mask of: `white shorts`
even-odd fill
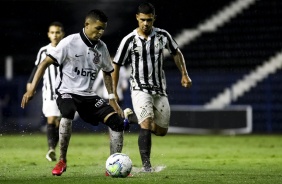
[[[146,93],[142,91],[132,91],[131,94],[132,102],[134,110],[138,119],[139,124],[149,117],[153,118],[155,123],[159,126],[163,128],[167,128],[169,127],[170,117],[170,108],[167,96],[154,95]]]
[[[60,110],[59,110],[57,105],[56,100],[43,100],[43,103],[42,110],[45,117],[56,116],[58,117],[61,116]]]

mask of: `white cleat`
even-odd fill
[[[128,119],[128,116],[132,114],[133,114],[133,112],[130,108],[126,108],[124,111],[124,115],[125,119]]]
[[[55,150],[51,149],[47,152],[46,157],[46,159],[51,162],[52,161],[56,161],[56,155]]]

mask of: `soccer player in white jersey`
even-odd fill
[[[50,161],[56,161],[56,156],[55,149],[58,143],[59,139],[59,123],[61,114],[56,103],[55,94],[55,85],[56,77],[59,72],[59,68],[54,66],[55,65],[50,65],[45,72],[43,77],[42,98],[42,110],[44,115],[47,119],[47,135],[48,151],[46,155],[46,159]],[[48,45],[41,47],[37,55],[34,67],[27,83],[27,89],[29,89],[33,78],[38,66],[43,60],[48,52],[53,48],[57,46],[57,45],[65,35],[63,24],[59,22],[55,21],[50,24],[48,30],[47,34],[50,41]]]
[[[72,121],[77,111],[80,117],[86,122],[96,126],[101,122],[111,128],[115,134],[111,136],[113,143],[111,146],[115,146],[115,152],[120,152],[123,144],[123,132],[126,128],[122,119],[123,113],[116,101],[113,93],[113,89],[111,73],[113,70],[112,62],[106,44],[100,39],[106,29],[108,18],[102,11],[95,9],[89,12],[85,18],[84,28],[78,33],[70,35],[61,40],[59,44],[47,54],[46,58],[39,65],[33,79],[30,87],[23,96],[21,106],[23,109],[34,95],[36,88],[43,75],[45,70],[52,64],[59,66],[60,72],[56,79],[56,85],[57,103],[62,116],[59,128],[59,136],[60,154],[59,161],[52,171],[52,174],[59,176],[67,169],[67,152],[72,130]],[[103,71],[104,81],[109,94],[109,101],[107,102],[96,94],[93,85],[98,73],[101,69]]]
[[[114,85],[114,92],[117,85],[118,79],[119,68],[127,62],[130,63],[132,70],[130,78],[131,98],[135,114],[133,113],[128,117],[132,116],[136,114],[140,128],[138,140],[138,144],[143,168],[143,172],[153,172],[150,159],[152,142],[151,137],[151,132],[157,136],[165,136],[168,130],[170,118],[170,108],[166,91],[166,82],[163,67],[163,62],[164,58],[163,53],[163,49],[168,49],[174,60],[181,74],[181,85],[186,88],[188,88],[193,84],[188,74],[186,68],[185,60],[176,42],[174,41],[169,33],[163,29],[153,27],[156,18],[154,5],[148,3],[141,3],[137,9],[136,18],[138,23],[138,27],[122,39],[114,59],[114,71],[113,75]]]

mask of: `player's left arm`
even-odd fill
[[[31,84],[28,88],[26,92],[23,96],[21,104],[21,107],[24,109],[27,104],[33,97],[35,93],[35,89],[37,88],[39,82],[42,78],[46,69],[52,64],[54,64],[54,61],[51,57],[47,56],[46,56],[46,58],[39,64],[34,76]]]
[[[174,61],[176,65],[181,73],[182,76],[181,83],[183,87],[187,88],[191,87],[192,83],[192,81],[188,74],[186,67],[185,60],[183,55],[179,48],[176,50],[176,54],[174,55],[173,56]]]
[[[124,117],[122,109],[121,109],[116,100],[115,97],[113,90],[113,80],[111,74],[112,73],[104,72],[103,73],[104,83],[109,95],[109,103],[114,109],[121,117]]]

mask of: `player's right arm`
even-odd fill
[[[45,56],[46,58],[46,52],[43,50],[47,50],[46,47],[45,45],[43,48],[42,46],[37,54],[37,57],[36,58],[34,67],[28,79],[26,86],[26,90],[28,90],[30,88],[32,81],[32,80],[34,76],[38,66],[43,59]]]
[[[36,65],[33,69],[31,74],[29,78],[26,86],[26,90],[28,90],[31,86],[32,80],[34,76],[37,69],[37,67]]]
[[[47,56],[46,57],[38,66],[34,76],[32,82],[28,88],[26,92],[23,96],[21,104],[21,107],[24,108],[27,104],[33,97],[35,93],[36,88],[38,84],[42,78],[46,69],[47,68],[52,64],[54,63],[53,59],[51,57]]]

